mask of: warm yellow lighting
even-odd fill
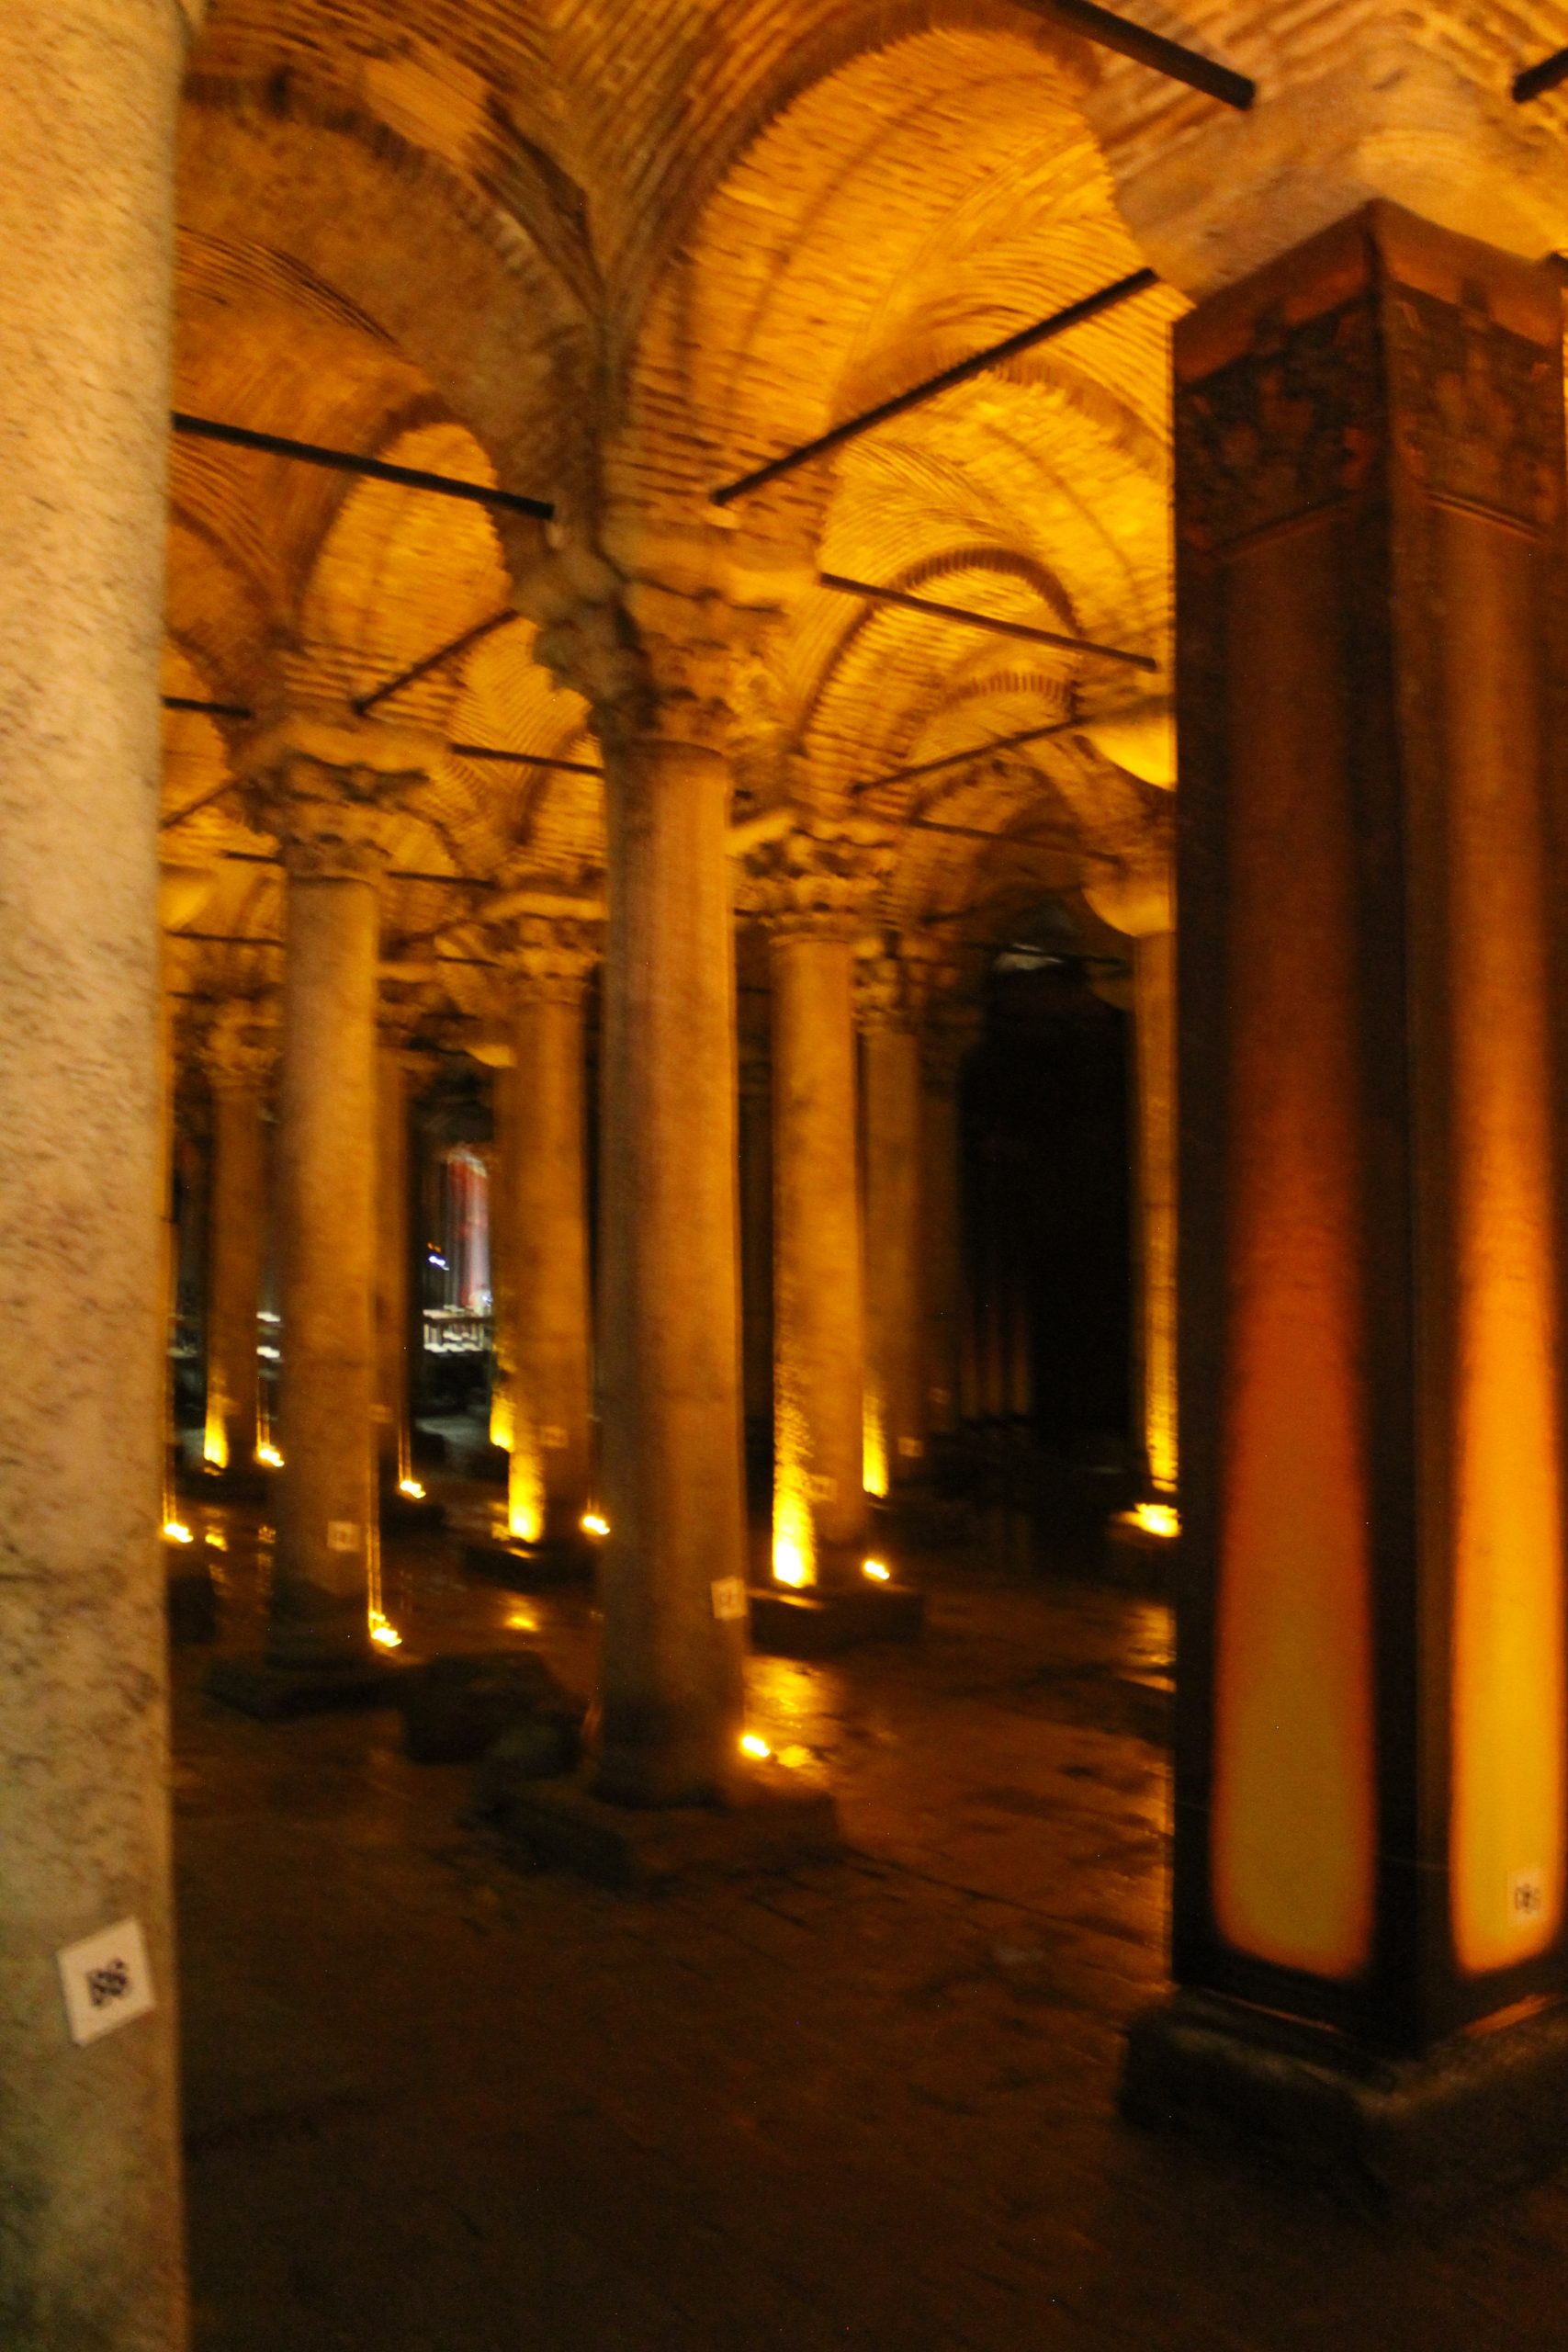
[[[797,1546],[787,1542],[776,1540],[773,1547],[773,1570],[775,1581],[797,1589],[807,1587],[813,1580],[811,1568]]]
[[[225,1471],[229,1465],[230,1451],[221,1402],[215,1398],[209,1406],[204,1428],[203,1442],[203,1458],[206,1464],[216,1471]]]
[[[204,1540],[207,1547],[224,1554],[229,1549],[226,1536],[217,1532],[209,1531],[205,1535]]]
[[[164,1522],[163,1534],[166,1540],[184,1545],[191,1544],[194,1539],[192,1531],[189,1526],[175,1519],[169,1519]]]
[[[1122,1515],[1123,1521],[1142,1532],[1158,1538],[1176,1538],[1180,1532],[1179,1514],[1173,1506],[1145,1501],[1138,1504]]]
[[[370,1629],[370,1637],[373,1643],[386,1649],[394,1649],[401,1645],[401,1636],[391,1625],[383,1619],[378,1618],[372,1623]]]
[[[511,1452],[513,1441],[513,1419],[511,1400],[502,1389],[491,1395],[489,1430],[491,1443],[498,1449]]]
[[[874,1498],[885,1498],[889,1491],[888,1454],[884,1414],[880,1398],[868,1391],[864,1400],[863,1415],[863,1483],[864,1491]]]
[[[877,1560],[868,1559],[863,1562],[863,1573],[866,1577],[874,1581],[885,1583],[891,1580],[891,1570],[886,1564]]]
[[[279,1450],[270,1442],[263,1442],[256,1447],[256,1460],[267,1467],[276,1468],[283,1465],[283,1457]]]
[[[747,1733],[741,1736],[739,1744],[744,1753],[758,1759],[767,1759],[773,1754],[770,1747],[758,1734]]]
[[[510,1611],[505,1620],[507,1629],[524,1633],[536,1633],[539,1629],[538,1619],[533,1611],[521,1608],[516,1608]]]
[[[422,1483],[412,1477],[405,1477],[399,1480],[398,1490],[403,1496],[416,1499],[423,1499],[425,1496],[425,1489]]]
[[[541,1453],[531,1420],[513,1413],[508,1482],[508,1526],[512,1540],[528,1544],[538,1544],[545,1532],[547,1496]]]
[[[590,1511],[583,1515],[580,1523],[582,1531],[595,1537],[604,1537],[610,1532],[609,1523],[600,1513]]]

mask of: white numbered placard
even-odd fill
[[[749,1611],[745,1582],[739,1577],[730,1577],[715,1580],[712,1585],[712,1600],[715,1617],[722,1623],[744,1619]]]
[[[57,1958],[72,2040],[78,2045],[87,2044],[150,2012],[155,2004],[142,1926],[135,1918],[129,1918],[59,1951]]]
[[[328,1549],[336,1552],[351,1552],[358,1549],[359,1529],[355,1522],[335,1521],[328,1522],[327,1532]]]

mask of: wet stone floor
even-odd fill
[[[1568,2180],[1440,2229],[1382,2226],[1117,2123],[1112,2104],[1124,2021],[1162,1988],[1168,1786],[1163,1743],[1169,1623],[1158,1604],[975,1555],[930,1563],[931,1624],[919,1648],[865,1650],[829,1665],[752,1662],[750,1719],[795,1770],[825,1776],[840,1804],[850,1855],[791,1877],[704,1884],[638,1901],[519,1866],[489,1833],[463,1826],[470,1770],[406,1761],[390,1713],[263,1726],[215,1708],[199,1691],[210,1649],[175,1649],[175,1775],[197,2352],[815,2352],[824,2346],[1258,2352],[1568,2348]],[[413,1651],[536,1645],[570,1684],[589,1689],[596,1629],[585,1598],[523,1599],[464,1578],[449,1539],[389,1543],[385,1607]],[[254,1511],[193,1510],[222,1583],[222,1645],[254,1642],[268,1554]]]

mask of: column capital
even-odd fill
[[[736,898],[739,909],[758,918],[774,940],[805,937],[852,939],[869,920],[897,856],[895,840],[887,829],[868,820],[808,815],[774,838],[761,840],[745,854]]]
[[[1174,876],[1169,857],[1142,859],[1122,865],[1109,877],[1085,885],[1082,895],[1093,912],[1112,928],[1137,940],[1172,931],[1175,926]]]
[[[362,718],[346,705],[299,703],[267,715],[244,741],[240,754],[242,789],[252,821],[278,838],[290,877],[378,879],[389,854],[389,821],[411,790],[424,781],[444,752],[441,739],[430,731]]]
[[[581,1003],[592,973],[602,956],[599,925],[581,919],[523,911],[489,927],[488,937],[503,961],[513,1004],[545,1001]]]
[[[198,1050],[200,1063],[214,1091],[262,1087],[269,1081],[276,1063],[277,1035],[275,1024],[262,1017],[253,1001],[232,1000],[220,1006],[201,1040]]]

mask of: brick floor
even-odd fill
[[[820,1666],[753,1662],[754,1724],[836,1792],[854,1852],[841,1866],[630,1903],[559,1876],[526,1874],[462,1819],[468,1775],[405,1761],[389,1715],[265,1727],[217,1712],[198,1696],[205,1653],[176,1653],[176,1804],[183,1925],[193,2260],[199,2352],[660,2352],[1108,2346],[1178,2352],[1568,2349],[1568,2186],[1548,2188],[1446,2231],[1372,2228],[1309,2196],[1128,2132],[1111,2112],[1122,2023],[1161,1984],[1167,1781],[1160,1736],[1168,1625],[1156,1604],[1062,1582],[1028,1585],[956,1560],[940,1564],[924,1645]],[[413,1644],[536,1640],[565,1677],[587,1688],[594,1628],[581,1599],[521,1601],[459,1577],[449,1547],[424,1542],[389,1558],[389,1607]],[[225,1536],[225,1641],[254,1630],[258,1549],[243,1513],[196,1513]]]

